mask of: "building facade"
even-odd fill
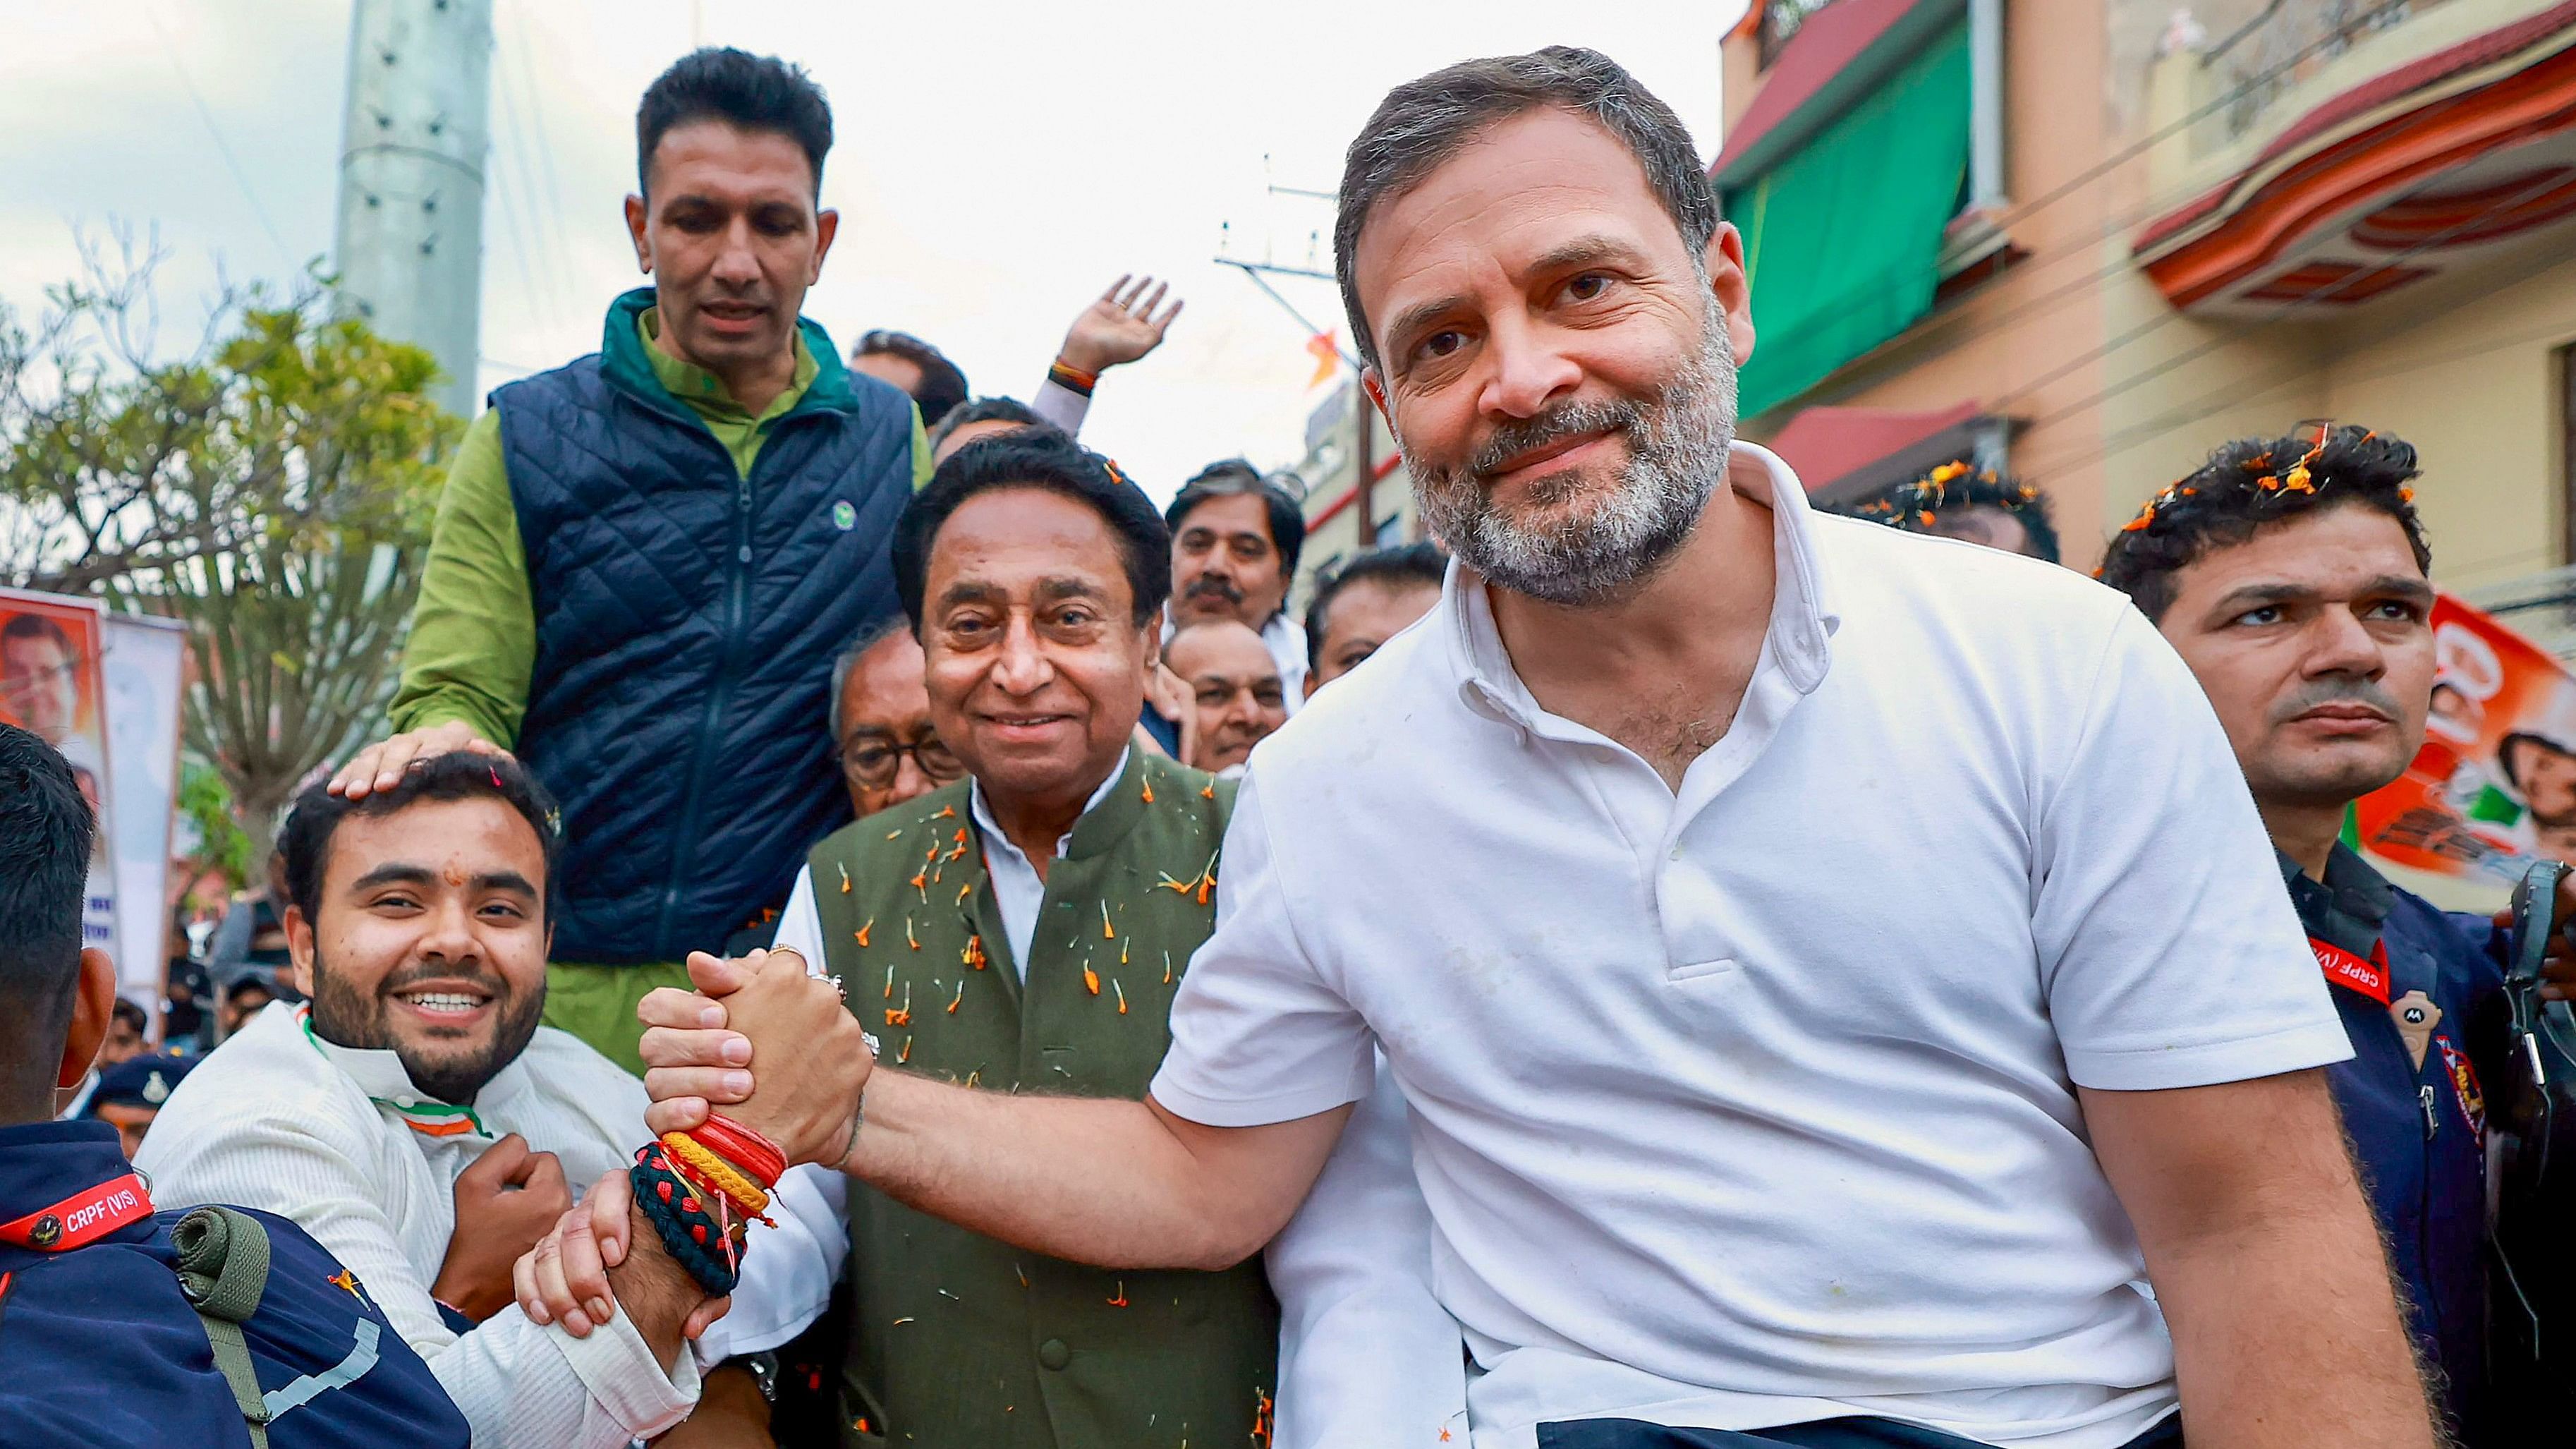
[[[2087,569],[2141,502],[2227,439],[2327,419],[2358,422],[2417,444],[2427,473],[2418,491],[2443,586],[2485,603],[2563,655],[2576,649],[2565,615],[2576,537],[2570,503],[2571,347],[2576,329],[2576,4],[2567,0],[1760,0],[1725,46],[1727,137],[1710,174],[1744,240],[1758,339],[1744,376],[1745,435],[1780,447],[1823,502],[1856,497],[1955,456],[2010,470],[2050,493],[2070,564]]]
[[[1303,502],[1308,532],[1291,601],[1298,608],[1309,595],[1316,576],[1356,553],[1371,548],[1413,541],[1423,536],[1410,485],[1394,439],[1383,418],[1351,374],[1335,381],[1333,392],[1310,413],[1306,427],[1306,453],[1293,470],[1308,488]]]

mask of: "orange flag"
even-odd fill
[[[1337,373],[1341,363],[1335,331],[1329,329],[1310,338],[1305,349],[1318,360],[1316,369],[1309,382],[1310,389],[1331,380]]]

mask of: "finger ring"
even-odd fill
[[[881,1048],[878,1038],[873,1034],[862,1030],[862,1037],[872,1059],[881,1054]]]
[[[793,957],[800,967],[805,967],[810,975],[810,967],[802,953],[794,948],[781,946],[771,948],[770,954],[774,956],[784,956]]]

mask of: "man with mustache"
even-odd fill
[[[531,1322],[512,1305],[512,1265],[572,1207],[569,1185],[623,1174],[646,1134],[642,1084],[569,1035],[542,1026],[553,840],[552,805],[516,761],[461,751],[423,761],[393,787],[355,803],[313,787],[299,799],[281,834],[289,901],[283,916],[305,1007],[275,1003],[205,1059],[169,1097],[135,1160],[166,1207],[217,1201],[263,1209],[294,1221],[337,1257],[439,1380],[485,1449],[607,1449],[669,1429],[699,1399],[699,1374],[688,1344],[718,1312],[647,1226],[576,1324],[589,1336]],[[802,1226],[773,1207],[780,1229],[751,1228],[748,1264]],[[736,1294],[764,1318],[750,1284]]]
[[[1302,703],[1308,664],[1304,640],[1284,609],[1304,538],[1305,520],[1296,500],[1239,457],[1211,464],[1187,482],[1164,512],[1171,539],[1173,594],[1164,638],[1167,646],[1178,629],[1194,623],[1231,619],[1258,633],[1277,665],[1287,709],[1292,712]]]
[[[1430,529],[1457,552],[1440,605],[1263,745],[1229,826],[1217,931],[1189,964],[1146,1102],[1003,1095],[793,1045],[830,1025],[840,997],[791,966],[699,963],[700,988],[646,1000],[656,1122],[692,1124],[714,1103],[902,1202],[1030,1249],[1105,1265],[1225,1266],[1258,1249],[1293,1214],[1383,1059],[1406,1108],[1434,1292],[1477,1362],[1464,1402],[1477,1449],[1839,1444],[2077,1449],[2208,1443],[2430,1449],[2432,1420],[2320,1065],[2351,1055],[2232,756],[2189,672],[2124,598],[2061,568],[1812,513],[1783,463],[1733,439],[1735,369],[1756,342],[1741,249],[1674,114],[1599,53],[1555,48],[1459,65],[1396,88],[1350,148],[1337,221],[1336,265],[1370,389],[1395,426]]]
[[[516,752],[561,801],[567,826],[546,1019],[636,1072],[634,1003],[653,985],[685,982],[677,962],[785,902],[804,850],[850,815],[832,752],[813,725],[826,714],[834,658],[845,643],[897,611],[886,546],[894,519],[931,466],[916,406],[895,387],[846,369],[830,336],[798,312],[836,237],[838,213],[818,206],[833,119],[819,87],[785,61],[712,48],[684,56],[648,88],[637,113],[639,188],[624,210],[639,266],[653,281],[610,304],[600,352],[500,388],[466,435],[439,507],[391,719],[401,733],[356,755],[332,782],[349,799],[394,787],[415,760],[459,749]]]
[[[2355,1052],[2327,1073],[2401,1281],[2418,1350],[2447,1388],[2447,1414],[2467,1445],[2506,1442],[2489,1412],[2484,1359],[2486,1183],[2481,1082],[2499,1082],[2501,1048],[2470,1024],[2498,1004],[2503,982],[2500,932],[2485,916],[2450,916],[2389,882],[2339,839],[2351,800],[2396,780],[2421,746],[2436,668],[2428,549],[2410,495],[2417,454],[2406,442],[2349,427],[2302,436],[2232,441],[2162,494],[2110,545],[2101,577],[2130,596],[2184,658],[2216,708],[2273,842],[2280,868]]]

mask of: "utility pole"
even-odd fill
[[[1352,413],[1357,429],[1353,454],[1356,467],[1355,506],[1359,509],[1358,544],[1360,551],[1375,547],[1376,525],[1374,510],[1374,447],[1372,406],[1359,379],[1361,364],[1349,351],[1336,345],[1337,356],[1352,369]],[[1266,273],[1334,282],[1334,275],[1311,269],[1260,263],[1219,255],[1213,261],[1239,270],[1313,336],[1327,336],[1327,329],[1318,328],[1268,282]],[[1305,195],[1329,197],[1324,193],[1297,193]]]
[[[493,46],[491,0],[355,0],[352,15],[334,253],[342,304],[387,337],[421,346],[434,355],[447,377],[432,396],[462,417],[476,408],[485,165],[489,139],[489,83]]]

